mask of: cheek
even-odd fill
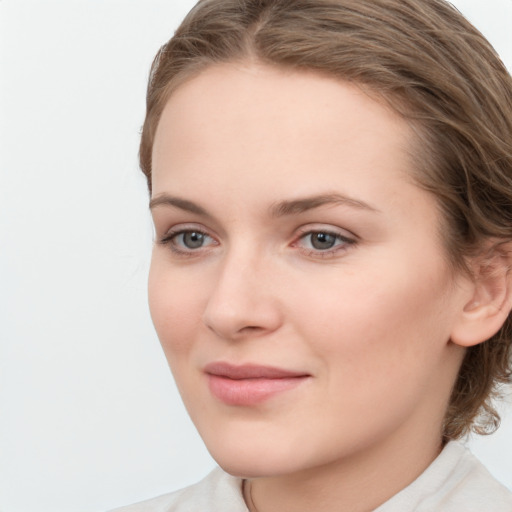
[[[319,362],[319,382],[323,387],[327,402],[319,402],[316,412],[318,418],[324,418],[328,409],[332,426],[328,432],[335,437],[337,431],[342,432],[355,443],[364,438],[390,431],[407,420],[413,411],[430,407],[433,396],[443,397],[440,390],[449,387],[445,365],[447,341],[449,337],[450,316],[445,313],[442,279],[429,282],[422,279],[412,283],[415,272],[403,272],[408,278],[388,274],[389,278],[384,278],[382,273],[375,271],[363,278],[347,277],[332,282],[332,291],[308,298],[307,304],[295,303],[296,323],[301,326],[300,338],[308,340],[315,361]]]
[[[307,297],[307,300],[297,300],[291,308],[300,323],[304,338],[310,340],[317,353],[326,363],[337,361],[344,369],[344,373],[365,382],[372,380],[372,376],[397,373],[402,375],[416,371],[428,357],[432,361],[439,357],[450,335],[450,317],[445,298],[446,278],[440,269],[430,272],[428,278],[418,272],[416,265],[408,265],[403,261],[401,265],[392,265],[400,270],[393,273],[389,267],[384,268],[375,266],[363,276],[361,272],[340,272],[340,277],[332,280],[326,288],[313,294],[296,291],[293,295],[297,297]]]
[[[188,351],[195,331],[200,324],[202,300],[197,287],[183,276],[180,272],[170,270],[153,258],[149,275],[148,290],[149,306],[153,323],[163,348],[168,359],[172,356]]]

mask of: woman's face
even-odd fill
[[[441,423],[463,351],[448,341],[463,307],[467,285],[450,270],[439,236],[441,222],[434,198],[410,180],[411,163],[407,155],[412,137],[406,122],[353,86],[312,73],[284,71],[262,66],[223,65],[213,66],[180,87],[172,94],[161,119],[154,144],[152,209],[156,232],[149,287],[151,315],[186,407],[212,455],[230,472],[248,476],[283,474],[326,465],[395,446],[411,447],[432,435],[440,443]]]

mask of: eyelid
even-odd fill
[[[358,241],[359,237],[352,232],[346,229],[328,224],[314,223],[316,224],[309,224],[302,226],[297,230],[296,239],[300,238],[307,234],[314,233],[326,233],[334,235],[345,239],[354,241]]]
[[[162,236],[158,237],[158,243],[164,246],[168,246],[173,253],[177,255],[186,257],[191,256],[198,256],[205,253],[207,251],[213,246],[219,245],[219,243],[214,235],[202,226],[197,224],[185,224],[176,225],[167,230]],[[213,241],[213,243],[194,249],[182,247],[177,244],[173,243],[174,239],[180,235],[184,234],[194,232],[203,235]]]
[[[343,228],[327,224],[308,224],[298,228],[289,246],[295,248],[305,255],[314,258],[324,258],[340,256],[345,252],[358,243],[359,239],[355,234]],[[183,223],[174,225],[158,238],[158,243],[169,248],[176,256],[191,257],[196,257],[204,255],[214,247],[220,245],[216,235],[202,225],[194,223]],[[331,248],[322,249],[311,247],[306,247],[300,242],[309,235],[318,234],[318,233],[327,234],[336,238],[335,245]],[[208,244],[193,248],[188,248],[182,244],[173,242],[180,235],[191,232],[199,233],[209,239]]]
[[[300,228],[290,246],[295,247],[305,255],[309,257],[318,258],[323,258],[336,257],[349,250],[358,243],[359,239],[355,234],[344,229],[330,225],[320,224],[309,224]],[[320,249],[300,247],[300,241],[309,235],[319,233],[327,234],[333,236],[343,243],[338,243],[331,248],[324,250]]]

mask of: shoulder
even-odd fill
[[[241,489],[242,480],[227,474],[221,468],[216,468],[200,482],[185,488],[153,499],[117,509],[110,512],[198,512],[214,512],[218,511],[220,506],[223,512],[247,512]]]
[[[447,445],[439,456],[418,479],[382,506],[378,508],[376,512],[393,512],[399,510],[413,510],[417,512],[430,512],[434,511],[453,512],[479,512],[486,510],[497,512],[512,512],[512,492],[496,480],[482,464],[461,443],[452,442]]]

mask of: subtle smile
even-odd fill
[[[272,367],[248,364],[239,366],[221,362],[215,362],[207,365],[204,369],[208,379],[208,385],[212,394],[227,405],[240,406],[251,406],[262,402],[277,394],[294,388],[310,378],[309,374]]]

